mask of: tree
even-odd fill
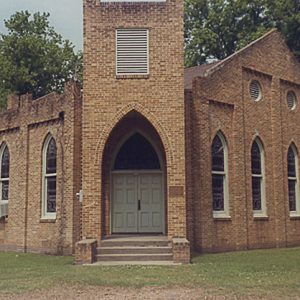
[[[4,98],[9,93],[15,93],[19,95],[26,93],[31,93],[35,99],[53,91],[61,92],[66,81],[72,79],[76,79],[81,78],[82,68],[82,53],[75,54],[73,45],[67,40],[63,40],[61,35],[57,33],[49,24],[49,13],[36,13],[32,15],[27,11],[21,11],[13,15],[10,19],[5,21],[5,25],[9,33],[0,35],[0,100],[2,98],[0,105],[4,103]]]
[[[300,0],[268,0],[267,5],[269,9],[269,15],[270,19],[274,22],[279,31],[286,37],[287,43],[300,62]]]
[[[185,5],[185,60],[186,66],[196,65],[216,59],[223,59],[257,38],[268,31],[275,26],[286,36],[288,44],[299,58],[300,44],[299,34],[300,28],[299,0],[255,0],[251,1],[245,0],[186,0]]]

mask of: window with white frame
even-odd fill
[[[213,140],[211,148],[211,158],[212,164],[211,168],[212,176],[212,193],[213,209],[213,213],[214,217],[224,217],[229,216],[229,205],[228,182],[228,152],[226,142],[224,136],[219,132]]]
[[[44,143],[43,150],[43,176],[42,199],[42,218],[56,218],[56,189],[57,175],[56,171],[57,165],[56,167],[57,161],[57,152],[56,143],[54,139],[51,135],[48,135]]]
[[[1,196],[0,202],[3,204],[6,203],[8,203],[9,197],[9,176],[10,160],[10,156],[8,148],[6,144],[5,144],[1,147],[0,151],[1,165],[1,174],[0,178],[1,192],[0,196]]]
[[[149,74],[149,47],[148,36],[149,34],[147,29],[116,29],[116,75],[145,75]]]
[[[300,215],[299,191],[298,176],[298,158],[297,151],[295,145],[292,144],[289,148],[288,151],[287,161],[288,169],[288,190],[289,206],[290,214],[291,216],[296,215]]]
[[[254,216],[266,216],[266,209],[265,188],[265,180],[264,175],[265,171],[264,156],[264,152],[262,144],[258,137],[253,142],[251,150],[251,162],[252,184],[252,204]]]

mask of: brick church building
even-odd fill
[[[75,254],[75,263],[85,263],[97,260],[130,259],[169,260],[186,263],[190,258],[190,251],[213,252],[300,245],[300,196],[299,191],[300,111],[300,65],[286,45],[282,36],[275,29],[224,60],[183,70],[183,2],[179,0],[162,0],[135,2],[84,0],[84,77],[83,90],[75,83],[67,83],[63,94],[52,93],[34,101],[30,95],[8,97],[7,110],[0,113],[0,250],[62,254]]]

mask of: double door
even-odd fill
[[[127,173],[113,173],[112,178],[113,183],[112,198],[112,233],[163,233],[163,201],[162,178],[162,173],[139,173],[129,172]]]

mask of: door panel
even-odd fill
[[[137,226],[138,217],[137,216],[137,181],[134,175],[128,174],[113,174],[113,207],[112,220],[113,224],[112,228],[112,232],[117,233],[133,233],[137,232],[138,227]]]
[[[140,201],[140,210],[138,213],[139,217],[139,221],[138,225],[140,233],[146,233],[148,232],[159,233],[163,232],[163,212],[162,203],[163,205],[162,196],[162,174],[140,174],[138,178],[138,197]]]
[[[162,174],[152,174],[150,173],[146,174],[140,173],[138,174],[128,173],[122,174],[113,174],[113,193],[112,216],[112,233],[163,233],[163,205],[162,182]],[[140,199],[140,205],[137,204]]]

